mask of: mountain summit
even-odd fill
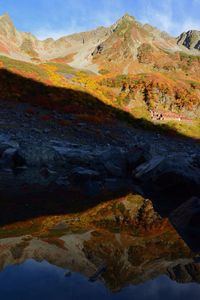
[[[123,73],[133,72],[137,69],[152,68],[160,69],[168,69],[176,67],[177,53],[185,52],[186,54],[199,55],[200,47],[200,31],[190,31],[183,33],[176,39],[154,27],[148,24],[143,25],[127,13],[113,25],[107,28],[103,27],[87,32],[78,33],[63,37],[57,40],[49,39],[41,41],[31,34],[17,31],[10,17],[6,14],[0,17],[0,54],[8,56],[19,60],[36,62],[40,62],[52,60],[62,60],[62,62],[68,63],[72,66],[90,70],[97,72],[102,69],[106,69]]]

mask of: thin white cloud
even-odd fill
[[[70,24],[65,26],[66,29],[59,30],[51,28],[52,27],[48,26],[42,28],[36,29],[32,32],[38,39],[43,40],[50,37],[56,40],[64,36],[85,31],[92,30],[99,26],[110,26],[117,19],[114,17],[109,16],[111,15],[104,15],[104,16],[103,20],[102,17],[100,20],[100,14],[98,17],[98,15],[94,18],[96,19],[91,19],[90,22],[91,26],[86,28],[86,26],[82,25],[76,24],[76,22],[70,22]]]
[[[177,9],[179,13],[179,19],[176,20],[174,14],[173,15],[174,9],[174,2],[171,0],[166,0],[161,3],[161,7],[157,8],[153,7],[150,3],[147,5],[142,18],[141,17],[141,22],[144,23],[148,23],[157,27],[161,30],[165,31],[174,35],[178,35],[184,31],[193,30],[200,30],[200,21],[187,16],[183,7],[182,6],[178,6],[178,2],[177,5]],[[199,4],[200,4],[200,0],[192,0],[194,1]],[[185,21],[181,21],[182,18]]]
[[[34,35],[41,40],[43,40],[50,37],[54,39],[58,39],[61,37],[66,36],[71,34],[76,33],[83,31],[84,31],[84,27],[77,24],[76,20],[75,19],[73,20],[69,20],[68,24],[64,24],[66,25],[62,26],[62,29],[52,28],[52,26],[50,24],[45,26],[42,28],[37,28],[34,30],[33,31]]]
[[[52,38],[56,40],[62,37],[75,33],[77,33],[82,31],[82,28],[74,26],[75,27],[68,27],[68,29],[66,30],[59,30],[53,29],[46,27],[47,28],[38,29],[34,30],[33,33],[39,40],[43,40],[48,38]]]
[[[121,1],[111,0],[104,0],[100,1],[101,9],[91,10],[88,7],[88,5],[85,5],[83,1],[78,0],[68,0],[68,5],[71,9],[71,17],[66,12],[66,21],[61,25],[62,29],[57,29],[57,25],[52,27],[52,23],[47,24],[41,28],[34,28],[33,33],[40,39],[44,39],[50,37],[57,39],[63,36],[75,33],[94,29],[99,26],[109,26],[113,24],[118,19],[122,16],[123,6]],[[58,16],[54,16],[54,20],[56,24],[59,24]],[[62,15],[62,21],[64,18],[63,13]]]
[[[182,25],[180,26],[181,30],[181,32],[192,30],[200,30],[200,21],[195,21],[191,19],[186,19]]]
[[[42,29],[41,29],[33,31],[33,33],[39,40],[43,40],[49,38],[58,39],[63,36],[67,35],[68,33],[61,30],[62,31],[47,29],[48,28],[44,28]]]
[[[91,30],[99,26],[109,26],[117,21],[125,12],[125,6],[122,0],[117,1],[115,0],[99,0],[99,5],[101,5],[101,9],[95,9],[94,4],[90,9],[86,3],[86,2],[79,0],[68,0],[67,2],[72,14],[66,13],[66,21],[65,18],[65,12],[63,11],[60,16],[57,14],[53,15],[53,19],[49,20],[49,24],[44,24],[42,28],[37,28],[31,31],[40,39],[44,39],[50,37],[56,39],[73,33]],[[185,7],[180,0],[180,2],[176,0],[162,0],[157,3],[157,5],[153,5],[154,1],[148,0],[141,0],[140,5],[140,10],[137,14],[140,22],[144,23],[148,23],[175,36],[179,35],[181,32],[193,29],[200,30],[200,21],[187,14]],[[200,0],[191,0],[193,4],[195,3],[198,7]],[[175,1],[176,1],[176,9],[175,6]],[[133,9],[134,11],[134,4]]]

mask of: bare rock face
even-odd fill
[[[200,279],[199,274],[200,266],[194,263],[190,263],[186,265],[182,265],[180,264],[171,268],[169,268],[167,273],[170,278],[175,281],[179,283],[186,283],[195,282],[199,282]]]
[[[168,193],[173,191],[179,195],[191,195],[199,193],[200,180],[198,160],[199,159],[197,156],[191,157],[188,156],[184,153],[180,153],[176,154],[165,156],[167,157],[157,156],[153,157],[151,160],[141,165],[134,171],[133,176],[145,184],[149,185],[154,186],[157,191]]]
[[[14,25],[12,21],[9,16],[9,15],[6,14],[0,17],[0,34],[3,35],[9,39],[10,38],[15,38],[16,36],[16,30]]]
[[[182,45],[189,49],[190,50],[200,50],[200,31],[194,30],[190,30],[190,31],[182,33],[178,38],[178,42],[177,40],[178,45]]]

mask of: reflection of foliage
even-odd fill
[[[22,241],[11,248],[10,251],[14,259],[20,259],[22,256],[24,252],[24,250],[29,244],[29,242],[27,241]]]

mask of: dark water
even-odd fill
[[[28,260],[21,265],[13,266],[9,266],[0,273],[0,291],[1,299],[20,300],[46,299],[53,300],[75,299],[80,300],[86,299],[97,300],[103,299],[108,300],[114,299],[119,300],[124,299],[128,300],[139,299],[143,300],[144,299],[154,300],[161,299],[180,299],[184,300],[189,299],[200,299],[200,285],[196,283],[180,284],[171,280],[166,276],[161,276],[157,278],[135,286],[131,285],[118,292],[113,293],[107,289],[103,283],[97,281],[93,283],[83,276],[78,273],[73,273],[69,276],[65,278],[65,270],[54,266],[44,261],[40,263],[33,260]]]
[[[200,271],[199,232],[194,222],[185,227],[185,221],[189,220],[188,213],[188,205],[181,207],[170,219],[161,217],[154,208],[151,202],[136,194],[103,203],[88,210],[74,214],[41,216],[34,219],[28,218],[19,222],[8,222],[0,227],[0,300],[47,300],[60,300],[64,299],[73,300],[98,300],[102,299],[109,300],[145,300],[200,299]],[[191,203],[196,205],[196,199]]]

